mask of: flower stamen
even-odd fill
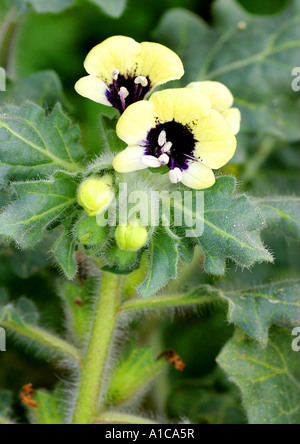
[[[169,156],[165,153],[166,154],[162,154],[159,158],[158,160],[160,161],[161,165],[168,165],[168,164],[170,160]]]
[[[148,81],[146,77],[141,75],[137,77],[134,81],[136,85],[141,85],[143,87],[147,87],[149,82]]]
[[[165,130],[162,130],[160,134],[158,139],[158,143],[160,147],[163,147],[167,142],[167,135]]]
[[[114,69],[113,74],[113,80],[117,81],[120,74],[120,73],[119,69]]]
[[[162,148],[162,151],[165,153],[170,153],[170,151],[173,145],[172,142],[166,142]]]
[[[170,181],[174,184],[176,184],[182,181],[183,177],[182,171],[178,168],[177,167],[172,170],[170,170],[169,175]]]
[[[127,109],[126,108],[126,103],[125,101],[128,96],[129,96],[129,92],[126,87],[121,87],[119,92],[118,93],[119,96],[122,104],[123,110]]]
[[[142,159],[142,163],[146,166],[152,168],[158,168],[162,165],[159,159],[153,156],[149,155],[144,155]]]

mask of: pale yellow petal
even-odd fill
[[[209,114],[211,107],[209,99],[204,95],[199,92],[186,88],[180,89],[170,89],[158,92],[152,95],[149,101],[154,104],[156,113],[161,123],[162,122],[168,122],[173,120],[184,125],[188,124],[194,126],[198,120],[200,118]]]
[[[235,153],[237,142],[232,130],[221,114],[214,110],[212,110],[210,114],[206,117],[199,119],[197,127],[195,130],[195,137],[198,142],[196,145],[196,156],[199,157],[202,162],[210,168],[214,169],[218,169],[228,163]]]
[[[115,157],[113,162],[113,166],[116,171],[120,173],[126,173],[146,169],[147,167],[141,161],[145,153],[145,149],[140,146],[130,146],[120,153]]]
[[[75,88],[78,94],[89,99],[107,106],[112,106],[108,100],[106,94],[108,89],[105,83],[97,77],[91,75],[82,78],[76,83]]]
[[[224,118],[232,129],[234,134],[236,135],[239,133],[241,125],[241,113],[239,109],[235,108],[230,108],[222,114]]]
[[[198,91],[208,96],[211,102],[212,108],[220,112],[223,112],[232,106],[234,102],[234,98],[231,92],[226,86],[221,83],[213,81],[204,81],[202,82],[197,82],[191,83],[188,87]]]
[[[183,176],[182,183],[188,187],[194,189],[199,190],[208,188],[214,185],[215,181],[215,177],[213,171],[209,168],[204,165],[200,162],[193,162],[187,170],[183,171]]]
[[[129,106],[122,115],[119,120],[117,126],[117,133],[118,137],[124,141],[129,145],[136,145],[146,141],[147,137],[149,131],[156,126],[156,116],[154,106],[153,104],[147,101],[140,101]]]
[[[112,83],[113,70],[118,69],[123,76],[132,70],[136,62],[136,58],[141,50],[141,45],[131,38],[122,36],[114,36],[106,40],[92,49],[86,58],[84,66],[88,73],[99,77],[107,83]]]
[[[152,86],[162,84],[172,80],[179,79],[184,75],[184,68],[182,62],[177,54],[168,48],[158,43],[142,42],[141,45],[142,49],[137,58],[138,67],[136,73],[138,75],[149,76]]]

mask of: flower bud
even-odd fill
[[[80,186],[78,192],[78,201],[81,206],[85,209],[89,216],[95,216],[105,211],[114,199],[113,179],[110,175],[106,175],[102,177],[97,176],[93,176],[84,181]]]
[[[145,245],[148,237],[148,233],[145,227],[141,225],[137,224],[129,224],[126,226],[118,226],[116,230],[115,235],[118,245],[121,250],[130,251],[134,251],[138,250]]]

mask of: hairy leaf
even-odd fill
[[[0,94],[0,105],[8,104],[9,103],[21,104],[27,100],[31,100],[41,106],[52,107],[58,102],[65,102],[61,82],[56,73],[52,71],[42,71],[20,80],[16,81],[7,81],[7,88],[5,94]]]
[[[187,212],[192,212],[191,217],[200,226],[204,223],[204,233],[200,236],[196,238],[201,245],[205,253],[205,270],[209,273],[217,275],[224,275],[226,267],[226,260],[230,258],[239,265],[244,267],[248,267],[258,262],[267,261],[272,262],[273,259],[271,255],[264,247],[260,239],[259,233],[265,224],[259,208],[252,204],[245,195],[238,195],[235,193],[236,183],[236,179],[232,177],[220,177],[213,187],[205,191],[204,196],[204,213],[197,209],[196,202],[196,192],[191,192],[185,202]],[[174,201],[174,207],[178,206],[178,202]],[[194,236],[199,236],[196,232]]]
[[[64,114],[60,105],[56,105],[54,109],[47,117],[44,110],[37,105],[30,102],[26,102],[20,106],[8,105],[0,108],[0,183],[8,180],[21,180],[41,178],[48,176],[59,168],[73,172],[80,170],[80,166],[77,163],[83,158],[83,151],[79,143],[80,134],[78,127],[72,127],[69,118]]]
[[[118,18],[122,15],[124,11],[126,6],[127,0],[89,0],[91,1],[97,5],[101,7],[101,8],[105,13],[106,14],[114,18]]]
[[[53,424],[60,425],[64,424],[65,419],[62,411],[61,400],[61,392],[59,385],[53,394],[52,394],[43,390],[39,390],[35,392],[34,397],[34,401],[38,404],[38,408],[34,409],[30,409],[29,415],[32,419],[31,423],[42,425],[51,425]]]
[[[12,0],[14,5],[22,10],[28,5],[32,6],[35,11],[39,13],[57,13],[62,11],[74,5],[74,0],[49,0],[51,1],[45,0]]]
[[[42,239],[44,230],[55,220],[60,216],[76,202],[77,185],[72,176],[62,172],[58,172],[51,179],[39,181],[14,183],[13,187],[17,194],[17,198],[0,216],[0,235],[8,236],[23,247],[32,247]]]
[[[156,360],[151,347],[142,347],[133,350],[128,357],[120,362],[113,373],[110,381],[106,398],[106,403],[113,406],[126,403],[139,393],[142,388],[150,381],[164,368],[166,364],[164,360]]]
[[[235,336],[228,342],[218,358],[218,362],[233,382],[237,384],[242,393],[244,406],[251,424],[300,424],[300,406],[299,402],[300,392],[300,354],[293,352],[291,345],[293,339],[290,331],[285,329],[276,327],[271,330],[268,347],[264,349],[240,330],[236,332]]]
[[[139,292],[144,299],[148,298],[159,291],[168,283],[170,279],[175,278],[177,274],[178,259],[177,240],[175,237],[170,236],[167,230],[161,227],[154,235],[151,241],[150,248],[150,257],[149,272],[146,280],[139,288]]]
[[[214,28],[209,27],[201,18],[190,12],[182,9],[173,9],[165,14],[155,34],[155,38],[178,52],[183,60],[186,70],[186,75],[183,81],[184,85],[199,80],[214,80],[224,82],[232,91],[243,116],[243,130],[258,133],[271,134],[285,140],[300,140],[300,127],[298,121],[300,103],[299,95],[292,92],[292,71],[298,64],[298,56],[300,44],[300,0],[291,0],[288,7],[278,15],[260,17],[250,14],[240,6],[236,0],[217,0],[214,7]]]
[[[53,248],[53,253],[56,260],[59,265],[63,271],[68,280],[72,280],[77,272],[77,263],[75,257],[76,240],[74,238],[71,229],[74,217],[74,214],[62,224],[64,228],[63,232],[57,240]]]
[[[229,320],[234,323],[240,326],[250,335],[265,345],[268,343],[268,334],[269,328],[273,325],[287,327],[292,329],[300,324],[300,280],[294,281],[281,282],[258,287],[247,290],[228,292],[224,296],[229,302]]]
[[[258,199],[254,199],[254,202],[262,208],[267,221],[267,228],[279,235],[282,235],[298,241],[300,240],[300,198],[291,196],[285,196],[283,197],[269,197]]]

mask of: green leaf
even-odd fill
[[[74,172],[81,169],[77,163],[83,158],[83,151],[79,144],[80,133],[78,127],[72,127],[69,118],[64,114],[60,105],[56,105],[54,109],[47,117],[44,110],[37,105],[30,102],[26,102],[20,106],[9,105],[5,106],[0,109],[0,183],[9,180],[22,180],[42,178],[48,176],[58,169],[62,169]]]
[[[220,368],[215,368],[217,369],[205,377],[200,379],[187,379],[178,383],[170,393],[167,404],[168,417],[187,417],[192,424],[247,424],[247,419],[245,413],[241,405],[240,395],[238,389],[227,381],[225,375]]]
[[[119,18],[124,12],[126,5],[127,0],[89,0],[91,1],[97,5],[101,7],[101,8],[105,13],[106,14],[114,18]]]
[[[61,81],[55,72],[51,71],[42,71],[20,80],[16,81],[10,81],[8,78],[7,87],[5,94],[0,94],[0,106],[9,103],[21,104],[27,100],[33,101],[34,102],[41,106],[52,107],[58,102],[65,102]]]
[[[74,213],[69,219],[62,224],[64,228],[62,233],[56,242],[53,247],[53,253],[56,261],[63,271],[68,280],[72,280],[77,272],[77,263],[75,257],[76,240],[74,238],[71,229],[74,217]]]
[[[110,381],[106,398],[106,404],[110,406],[114,406],[126,403],[136,396],[143,388],[149,382],[164,368],[166,364],[165,360],[156,360],[153,351],[150,347],[142,347],[133,350],[127,358],[122,360],[114,371]]]
[[[61,398],[60,387],[52,394],[43,390],[39,390],[35,392],[34,397],[34,401],[38,404],[38,408],[34,409],[30,409],[30,416],[34,424],[45,425],[55,424],[60,425],[64,424],[65,419],[61,408]]]
[[[300,319],[300,280],[295,281],[290,281],[275,283],[246,290],[226,292],[225,297],[229,302],[229,320],[243,328],[249,335],[258,340],[265,346],[268,344],[268,332],[270,327],[274,325],[291,328],[299,325]]]
[[[261,17],[250,14],[239,5],[236,0],[217,0],[214,5],[214,28],[210,27],[200,18],[194,14],[183,9],[174,9],[166,13],[154,35],[156,39],[170,47],[180,55],[186,68],[186,75],[182,82],[185,84],[199,80],[213,80],[220,81],[229,87],[236,98],[236,103],[241,110],[243,115],[242,130],[274,135],[285,140],[300,140],[300,128],[298,123],[299,109],[299,95],[293,92],[291,86],[292,78],[291,74],[294,67],[298,66],[298,56],[300,44],[300,4],[298,0],[291,0],[288,7],[277,15]]]
[[[65,282],[60,289],[59,294],[63,302],[65,315],[67,320],[68,330],[74,342],[80,344],[84,343],[88,334],[89,335],[94,305],[94,299],[99,287],[98,282],[93,279],[88,279],[83,286],[81,286],[74,282]]]
[[[168,283],[170,279],[175,278],[177,274],[178,259],[177,240],[175,236],[171,236],[167,230],[163,228],[159,228],[152,238],[150,246],[150,256],[149,273],[144,283],[139,288],[139,292],[144,299],[148,298],[159,291]]]
[[[58,13],[74,5],[74,0],[49,0],[51,1],[45,0],[13,0],[14,4],[14,6],[18,7],[22,10],[28,5],[32,6],[32,7],[36,12],[41,13]]]
[[[186,199],[187,211],[191,212],[189,207],[193,209],[191,216],[196,223],[200,226],[204,223],[204,234],[196,239],[201,245],[205,253],[205,268],[206,272],[217,275],[224,275],[226,268],[226,260],[229,258],[242,267],[249,267],[257,262],[267,261],[272,262],[273,258],[263,245],[260,238],[259,233],[264,226],[264,221],[259,208],[252,204],[245,195],[239,195],[235,193],[236,183],[236,179],[232,177],[220,177],[212,188],[204,192],[204,214],[196,208],[196,196],[195,192],[191,192],[188,199]],[[178,201],[174,201],[175,208],[179,205]]]
[[[58,234],[55,231],[48,233],[47,232],[41,242],[32,250],[21,250],[10,245],[0,248],[0,254],[5,256],[14,274],[22,279],[26,279],[34,275],[51,262],[49,253]]]
[[[300,406],[299,402],[300,392],[300,354],[292,351],[292,342],[293,338],[290,331],[278,327],[271,329],[268,347],[264,349],[240,330],[236,332],[235,336],[228,342],[218,358],[218,362],[226,372],[228,376],[242,391],[243,403],[246,410],[251,424],[300,424]]]
[[[76,202],[77,185],[72,176],[62,172],[58,172],[51,179],[39,181],[14,183],[13,187],[17,194],[17,198],[0,216],[0,235],[8,236],[24,248],[32,247],[42,239],[44,231],[53,221],[57,219]]]
[[[300,198],[291,196],[286,196],[282,197],[275,197],[256,199],[252,200],[262,208],[267,222],[268,229],[274,232],[278,235],[282,235],[298,241],[300,240]]]
[[[9,193],[6,191],[0,191],[0,210],[9,203],[10,197]]]

